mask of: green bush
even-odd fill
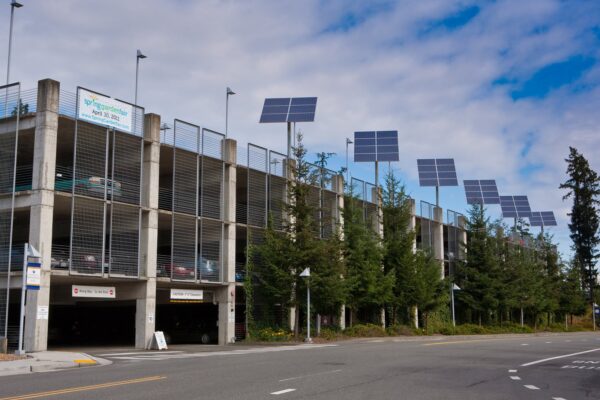
[[[411,327],[406,325],[397,324],[391,326],[386,329],[387,334],[391,336],[412,336],[421,334],[422,332]]]
[[[260,341],[271,342],[283,342],[290,341],[292,337],[292,333],[289,332],[282,329],[276,329],[268,327],[266,328],[258,329],[252,332],[251,333],[251,337],[256,340]]]
[[[339,327],[323,327],[320,332],[319,337],[325,340],[332,341],[342,339],[346,336],[344,334]]]
[[[343,332],[348,336],[353,337],[380,337],[387,336],[386,330],[379,325],[369,324],[358,324],[348,328]]]

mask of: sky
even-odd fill
[[[566,259],[571,254],[567,215],[571,206],[558,186],[564,179],[569,145],[577,148],[590,162],[593,169],[600,172],[600,1],[514,0],[466,1],[436,0],[391,1],[313,0],[244,1],[134,0],[18,0],[25,5],[15,12],[11,81],[20,81],[23,88],[34,88],[38,79],[51,78],[60,81],[62,90],[73,92],[80,86],[133,102],[134,94],[136,49],[148,56],[140,64],[138,103],[170,123],[175,118],[223,132],[225,127],[225,92],[227,85],[237,93],[229,101],[229,135],[245,148],[250,142],[285,154],[287,129],[281,124],[258,124],[264,98],[318,96],[315,122],[298,124],[311,160],[317,152],[335,152],[329,164],[335,171],[345,164],[346,139],[359,130],[398,130],[400,161],[392,164],[393,171],[403,180],[410,195],[418,201],[436,202],[434,188],[419,188],[416,163],[417,158],[454,158],[459,179],[496,179],[501,195],[528,195],[533,211],[555,211],[559,226],[548,228]],[[440,206],[464,213],[468,211],[463,186],[441,188]],[[10,11],[9,0],[3,0],[0,17],[0,65],[6,65]],[[372,163],[350,163],[351,176],[373,182],[375,176]],[[493,219],[501,217],[499,206],[490,205],[487,212]]]

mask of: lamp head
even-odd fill
[[[138,48],[137,53],[137,58],[139,59],[143,59],[147,58],[146,54],[145,56]]]
[[[227,87],[226,90],[226,94],[229,95],[234,95],[237,94],[233,91],[232,90],[230,87]]]
[[[353,141],[351,139],[347,138],[346,139],[346,144],[353,144]]]
[[[20,3],[19,4],[16,0],[12,0],[11,3],[11,7],[16,8],[20,8],[24,5]]]

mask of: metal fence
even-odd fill
[[[10,272],[17,268],[12,268],[13,264],[24,262],[17,256],[18,249],[13,248],[13,232],[16,174],[20,116],[25,112],[22,105],[21,88],[19,83],[16,83],[0,87],[0,108],[0,118],[13,118],[15,127],[10,127],[5,131],[0,131],[0,171],[0,193],[10,193],[11,207],[0,211],[0,272],[7,272],[7,286],[4,290],[0,290],[0,337],[7,337],[8,333],[10,294]]]

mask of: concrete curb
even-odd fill
[[[6,376],[33,373],[56,371],[74,368],[108,365],[112,364],[112,361],[103,358],[91,356],[85,353],[49,352],[41,352],[28,354],[28,358],[20,360],[6,361],[0,363],[0,376]]]

